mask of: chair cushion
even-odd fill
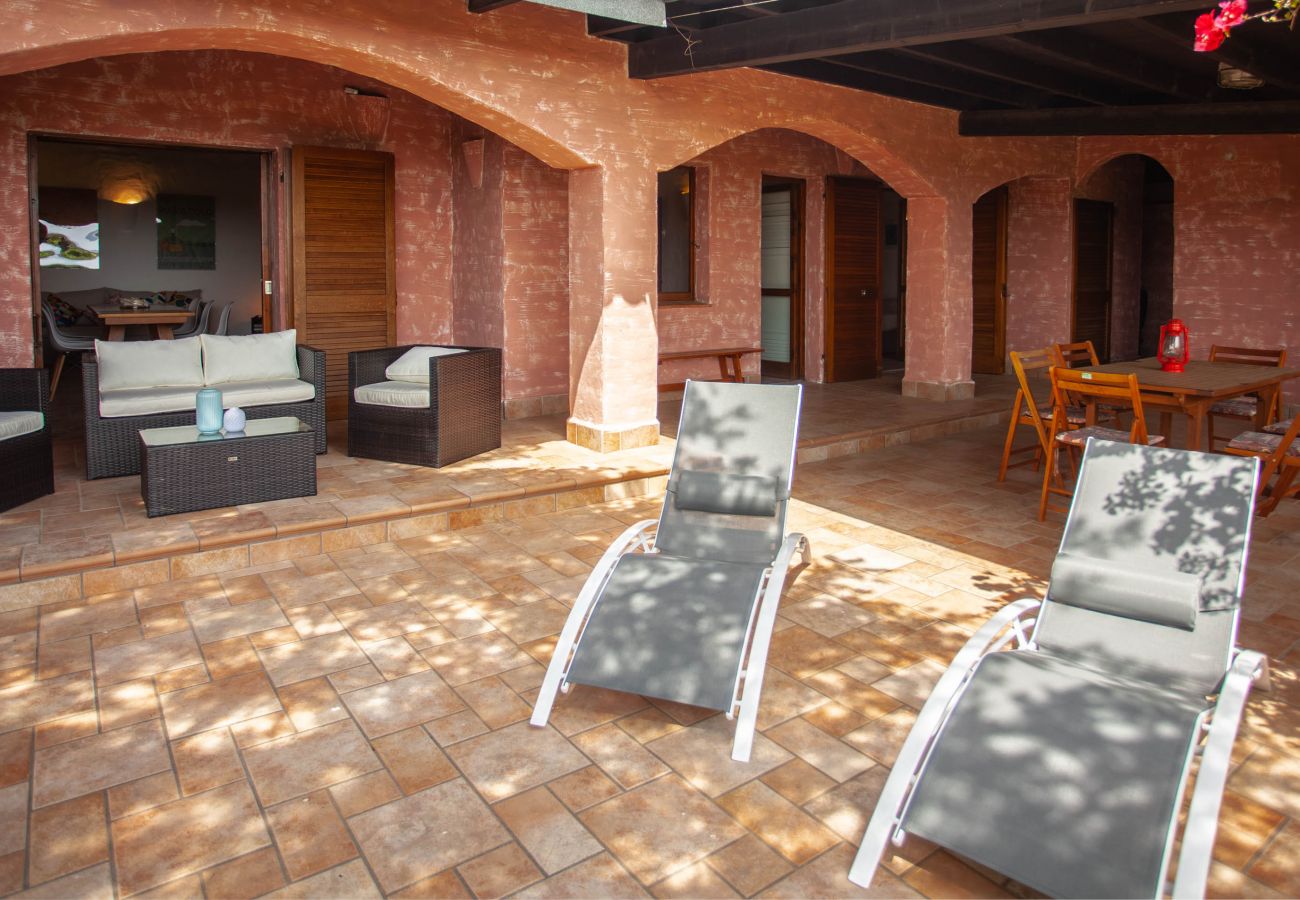
[[[771,516],[775,514],[778,497],[778,485],[776,479],[768,476],[682,470],[678,475],[676,482],[676,507],[682,509],[733,515],[758,516]]]
[[[77,308],[57,295],[52,293],[47,295],[46,302],[57,325],[61,328],[71,327],[81,321],[85,315],[84,310]]]
[[[1276,452],[1285,434],[1275,434],[1259,432],[1246,432],[1238,435],[1229,442],[1228,448],[1267,455]],[[1293,442],[1286,452],[1288,457],[1300,457],[1300,442]]]
[[[1210,407],[1209,411],[1210,415],[1219,415],[1239,417],[1253,417],[1256,413],[1258,402],[1256,397],[1239,397],[1217,402]]]
[[[311,383],[303,380],[286,378],[222,383],[218,388],[222,393],[223,405],[226,409],[233,406],[248,407],[309,401],[315,398],[315,388]]]
[[[1188,631],[1194,629],[1200,604],[1201,580],[1194,574],[1179,572],[1154,572],[1129,566],[1114,560],[1103,560],[1062,552],[1055,558],[1047,593],[1052,601],[1122,617],[1164,625]]]
[[[297,380],[300,375],[297,359],[295,328],[285,331],[256,335],[224,336],[204,334],[198,338],[202,343],[204,384],[216,386],[229,382],[288,380]]]
[[[45,426],[44,415],[38,411],[0,411],[0,441],[39,431]]]
[[[1084,407],[1078,406],[1067,406],[1065,409],[1067,422],[1072,425],[1082,425],[1086,423],[1086,411]],[[1054,407],[1051,403],[1045,405],[1039,406],[1038,411],[1040,418],[1045,422],[1050,422],[1054,414]]]
[[[1129,443],[1129,432],[1098,426],[1088,426],[1074,430],[1058,433],[1056,438],[1059,443],[1081,447],[1085,446],[1089,437],[1123,443]],[[1154,446],[1164,443],[1165,438],[1160,435],[1149,434],[1147,443]]]
[[[201,288],[187,291],[170,290],[157,292],[152,295],[152,301],[157,304],[172,306],[185,309],[191,309],[202,297]]]
[[[465,349],[428,346],[412,347],[386,368],[385,375],[391,381],[429,384],[429,358],[465,353]]]
[[[423,383],[408,381],[390,381],[358,386],[354,391],[354,400],[359,403],[373,405],[412,408],[428,408],[430,404],[430,389],[427,380]]]
[[[101,392],[169,386],[199,387],[204,383],[199,339],[188,339],[141,341],[95,341],[95,350],[99,368],[99,387]]]
[[[106,391],[100,391],[99,415],[104,418],[112,418],[194,410],[196,406],[195,393],[202,385],[189,386],[170,386],[138,387]]]
[[[1285,420],[1270,424],[1264,427],[1264,431],[1271,434],[1280,435],[1285,435],[1294,420]]]

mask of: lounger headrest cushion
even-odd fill
[[[1193,630],[1200,603],[1201,579],[1194,574],[1184,573],[1156,572],[1134,568],[1115,561],[1061,553],[1053,564],[1048,592],[1050,601],[1186,630]]]
[[[684,470],[678,473],[676,484],[676,508],[681,509],[734,515],[769,516],[775,515],[779,482],[773,477],[760,475],[744,475]]]

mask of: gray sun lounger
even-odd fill
[[[750,756],[769,641],[790,561],[797,550],[808,560],[808,543],[801,534],[785,534],[802,388],[796,385],[766,385],[689,381],[685,391],[676,449],[660,519],[633,524],[603,555],[578,596],[560,636],[531,717],[533,726],[545,725],[557,692],[579,683],[718,710],[738,719],[732,757],[745,762]]]
[[[1194,758],[1201,757],[1172,887],[1173,897],[1203,896],[1233,742],[1251,683],[1268,675],[1264,656],[1234,649],[1257,473],[1257,461],[1094,440],[1086,447],[1079,480],[1044,602],[1017,600],[984,625],[955,658],[920,713],[882,792],[849,876],[855,884],[869,885],[889,841],[900,845],[907,834],[918,835],[1049,895],[1081,897],[1163,896],[1178,832],[1179,813]]]

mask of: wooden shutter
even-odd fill
[[[1081,199],[1075,201],[1075,257],[1072,341],[1091,340],[1100,360],[1104,362],[1109,361],[1109,334],[1112,269],[1112,228],[1113,208],[1110,203]]]
[[[832,177],[827,179],[827,306],[826,381],[843,381],[879,376],[881,357],[880,329],[881,325],[881,184],[874,180]]]
[[[1003,374],[1005,369],[1006,251],[1007,191],[1004,186],[987,193],[977,201],[973,208],[972,297],[972,372],[980,374]]]
[[[347,418],[348,351],[394,345],[395,339],[394,164],[390,153],[296,146],[292,153],[293,313],[299,341],[326,351],[327,418]]]

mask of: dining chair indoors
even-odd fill
[[[1047,372],[1056,362],[1055,348],[1048,347],[1038,350],[1009,352],[1018,385],[999,469],[998,482],[1005,481],[1007,469],[1032,464],[1036,469],[1049,447],[1048,424],[1054,412],[1050,395],[1050,382],[1046,380]],[[1014,447],[1017,431],[1023,427],[1032,428],[1036,442]],[[1072,424],[1084,425],[1082,408],[1066,410]],[[1034,393],[1035,381],[1040,392],[1048,395],[1043,401],[1036,400]],[[1012,457],[1031,456],[1013,463]]]
[[[1091,372],[1052,367],[1050,373],[1053,397],[1053,415],[1050,423],[1047,459],[1040,498],[1039,521],[1045,520],[1049,508],[1061,512],[1069,512],[1066,508],[1049,505],[1052,495],[1070,498],[1074,495],[1070,483],[1077,468],[1076,460],[1090,437],[1108,441],[1141,445],[1160,446],[1165,444],[1165,436],[1148,434],[1136,375]],[[1127,430],[1096,425],[1097,409],[1102,404],[1131,413],[1132,422]],[[1070,407],[1084,408],[1086,424],[1078,428],[1070,425],[1068,411]],[[1069,461],[1070,478],[1063,477],[1059,458],[1064,453]]]
[[[1225,443],[1233,440],[1233,435],[1222,434],[1216,431],[1216,418],[1250,422],[1252,427],[1258,411],[1259,398],[1253,394],[1217,402],[1210,407],[1206,414],[1208,433],[1208,450],[1216,450],[1216,442]],[[1265,349],[1232,347],[1212,345],[1208,361],[1275,367],[1284,367],[1286,360],[1286,350],[1282,348]],[[1265,425],[1271,424],[1278,418],[1280,392],[1275,394],[1272,403],[1266,413]]]
[[[68,354],[94,351],[94,340],[70,335],[62,331],[56,323],[52,309],[48,305],[42,303],[42,313],[46,335],[52,347],[58,354],[50,379],[50,385],[48,398],[51,403],[54,399]]]
[[[215,302],[210,309],[216,309],[215,313],[209,312],[205,333],[216,335],[228,335],[229,321],[233,303],[232,299]]]

